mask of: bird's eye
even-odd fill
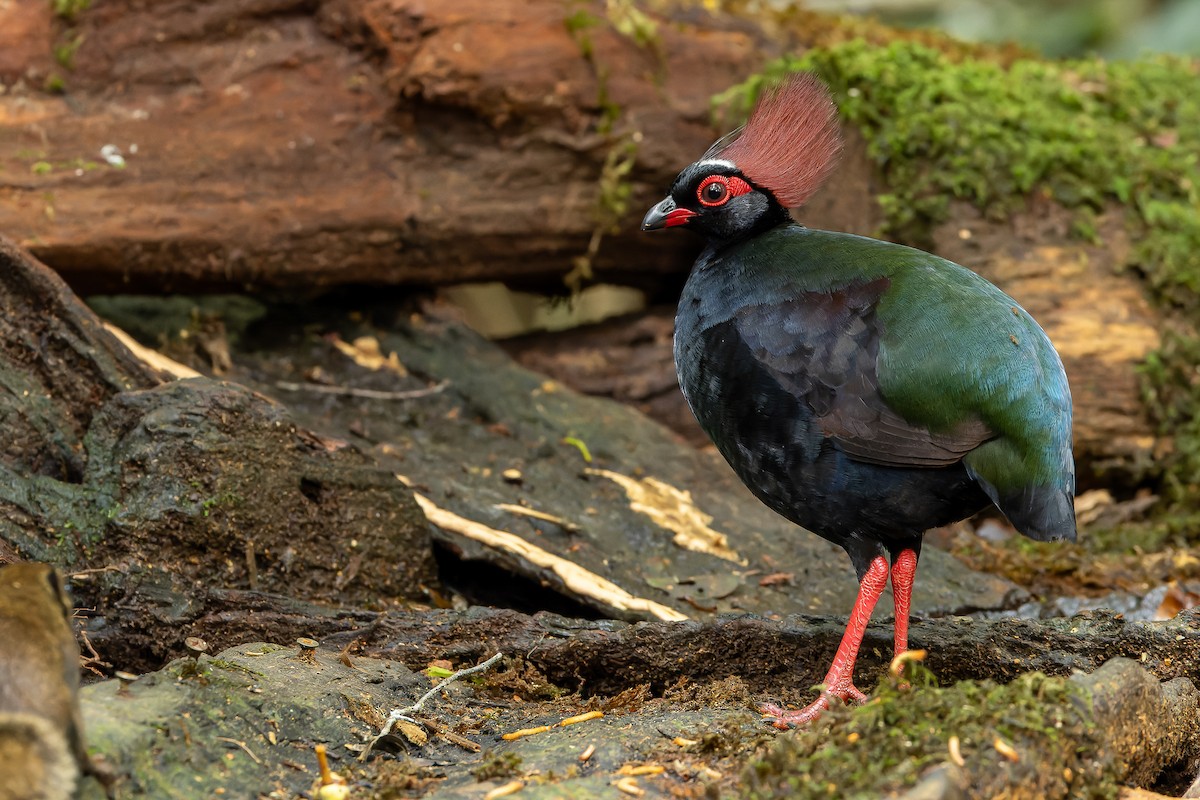
[[[698,200],[702,205],[710,207],[720,206],[729,200],[730,196],[729,180],[724,176],[720,175],[712,175],[705,179],[697,189]]]

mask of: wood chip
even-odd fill
[[[491,790],[484,795],[484,800],[494,800],[514,794],[520,791],[524,786],[523,782],[514,780],[504,785]]]
[[[1013,746],[1002,739],[998,737],[994,741],[993,745],[997,752],[1010,761],[1015,763],[1020,760],[1020,756]]]
[[[450,742],[471,752],[477,753],[481,751],[481,746],[472,740],[458,734],[445,728],[434,720],[426,717],[419,717],[419,722],[431,730],[437,735]]]
[[[103,322],[103,327],[116,338],[140,360],[155,369],[166,373],[176,379],[203,377],[200,373],[170,358],[140,344],[124,331],[108,322]]]
[[[952,735],[948,741],[948,748],[951,761],[960,767],[965,766],[965,760],[961,753],[961,744],[958,735]]]
[[[557,725],[566,726],[604,717],[604,713],[598,710],[594,710],[578,715],[566,718],[560,721]]]
[[[759,583],[760,587],[766,587],[778,585],[789,585],[793,584],[795,576],[794,572],[775,572],[760,578]]]
[[[533,728],[523,729],[508,733],[502,734],[502,739],[510,741],[522,738],[528,736],[542,733],[551,730],[551,726],[539,726]]]
[[[621,767],[618,771],[619,775],[635,776],[654,775],[658,775],[665,772],[665,767],[657,764],[641,765],[636,766],[627,764]]]
[[[400,720],[395,725],[393,730],[398,730],[401,734],[408,742],[417,746],[423,746],[427,743],[428,737],[424,730],[420,727],[404,720]]]
[[[638,785],[636,779],[632,777],[626,777],[617,781],[615,785],[618,790],[626,794],[634,796],[641,796],[645,794],[645,790]]]
[[[696,507],[690,493],[651,477],[637,479],[604,469],[586,468],[584,473],[606,478],[618,484],[625,490],[632,510],[647,516],[658,525],[674,533],[673,542],[681,548],[711,555],[745,566],[748,562],[729,546],[727,535],[708,527],[713,518]]]

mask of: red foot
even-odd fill
[[[802,709],[790,711],[777,704],[768,703],[760,706],[758,710],[771,725],[782,730],[806,725],[817,718],[830,707],[830,698],[836,698],[844,702],[861,704],[868,698],[852,684],[848,683],[841,687],[824,691],[814,702]]]
[[[867,697],[853,685],[852,678],[854,665],[869,618],[887,582],[889,574],[889,564],[883,556],[877,556],[872,561],[860,581],[860,588],[845,631],[824,682],[826,687],[819,697],[810,705],[797,711],[785,711],[782,707],[772,704],[763,705],[760,710],[775,727],[782,729],[806,724],[815,719],[830,706],[830,697],[844,701],[862,703]]]

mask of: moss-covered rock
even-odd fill
[[[779,739],[765,757],[751,764],[744,774],[748,798],[875,798],[929,782],[940,785],[935,793],[913,791],[913,796],[951,796],[1033,798],[1115,798],[1120,782],[1149,783],[1184,753],[1180,743],[1195,740],[1196,689],[1185,679],[1159,684],[1132,660],[1119,658],[1109,661],[1094,673],[1073,678],[1047,676],[1039,671],[1023,674],[1007,685],[970,680],[939,688],[931,673],[918,665],[907,669],[912,688],[886,676],[868,703],[857,707],[835,707],[813,727]],[[1136,720],[1157,720],[1149,729]]]

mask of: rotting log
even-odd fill
[[[611,694],[645,682],[660,691],[682,679],[704,681],[738,675],[755,691],[806,690],[820,681],[844,629],[844,618],[793,615],[780,621],[749,615],[707,621],[627,623],[570,619],[547,613],[530,616],[507,610],[475,608],[463,612],[434,611],[417,614],[389,613],[374,619],[359,632],[347,631],[331,636],[331,641],[360,639],[366,652],[400,660],[413,667],[436,657],[471,663],[492,652],[521,653],[553,682],[591,694]],[[1006,681],[1032,669],[1059,676],[1077,669],[1088,673],[1117,655],[1134,659],[1160,680],[1200,677],[1200,613],[1187,610],[1168,622],[1131,622],[1114,613],[1094,612],[1050,620],[950,618],[912,621],[910,645],[928,652],[926,665],[946,680],[983,679]],[[892,645],[889,625],[873,625],[864,640],[859,675],[867,684],[879,677],[891,660]]]
[[[82,439],[97,410],[120,391],[151,388],[159,383],[163,376],[137,359],[104,330],[100,321],[73,293],[58,275],[33,261],[10,241],[0,236],[0,379],[6,390],[0,394],[0,463],[7,468],[67,481],[79,481],[86,462]]]
[[[46,560],[73,575],[72,589],[92,631],[122,631],[120,639],[98,638],[103,662],[144,666],[182,639],[171,633],[208,585],[256,589],[327,603],[363,603],[422,596],[435,577],[428,526],[409,490],[348,443],[323,438],[298,426],[282,405],[240,386],[204,378],[168,382],[132,355],[49,269],[0,238],[0,374],[7,389],[0,401],[0,436],[8,444],[0,470],[0,554],[6,559]]]

